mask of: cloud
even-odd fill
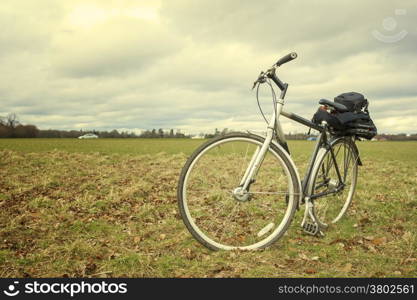
[[[260,3],[252,1],[185,1],[63,1],[41,0],[36,2],[26,1],[2,1],[0,5],[0,47],[0,116],[15,111],[23,123],[31,123],[43,128],[74,129],[103,129],[122,128],[127,129],[176,128],[195,133],[212,131],[216,128],[264,130],[265,124],[258,111],[251,85],[261,70],[265,70],[281,56],[295,50],[299,53],[298,59],[279,69],[279,76],[291,85],[287,94],[285,109],[309,118],[314,114],[320,97],[331,99],[342,92],[353,91],[363,92],[369,100],[371,112],[380,132],[416,132],[413,118],[417,111],[417,92],[416,27],[417,7],[413,1],[398,1],[394,3],[375,1],[356,3],[349,1],[264,1]],[[396,43],[384,43],[373,37],[372,31],[377,30],[386,35],[393,35],[404,29],[408,34]],[[286,131],[306,131],[306,128],[283,118],[283,126]],[[270,112],[271,104],[267,88],[262,90],[262,106]],[[391,17],[395,20],[395,26],[384,28],[384,20]],[[398,8],[405,9],[405,14],[395,14]]]
[[[154,64],[158,60],[177,51],[181,46],[181,38],[173,36],[169,31],[155,23],[128,16],[117,16],[86,29],[85,28],[63,31],[54,37],[51,52],[51,60],[52,68],[60,72],[65,76],[76,77],[101,76],[120,76],[130,72],[136,72]]]

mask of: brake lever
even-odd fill
[[[266,72],[265,74],[262,70],[260,74],[261,75],[259,75],[257,80],[255,81],[253,85],[252,90],[256,87],[257,84],[260,84],[266,82],[265,76]]]

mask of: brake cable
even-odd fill
[[[276,115],[276,102],[277,104],[276,94],[271,83],[269,78],[268,78],[263,82],[265,82],[270,86],[271,90],[272,97],[274,110]],[[263,118],[268,125],[268,120],[267,120],[263,111],[260,104],[259,99],[259,88],[261,84],[262,83],[258,82],[257,87],[256,94],[257,104]]]

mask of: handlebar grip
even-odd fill
[[[278,67],[296,58],[297,58],[297,53],[295,52],[291,52],[293,53],[290,53],[278,60],[276,64],[274,64]]]

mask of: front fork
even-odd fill
[[[265,157],[267,151],[272,140],[273,129],[268,128],[267,135],[262,146],[258,146],[254,153],[248,166],[240,182],[240,186],[243,191],[248,191],[250,184],[254,182],[257,173]]]
[[[277,128],[277,132],[280,137],[283,136],[281,128],[279,125],[279,117],[281,113],[283,105],[283,100],[279,99],[277,102],[271,118],[268,124],[266,137],[262,146],[258,146],[252,157],[250,162],[240,182],[239,189],[241,193],[247,193],[251,183],[254,183],[256,175],[263,161],[272,141],[274,134],[274,129]]]

